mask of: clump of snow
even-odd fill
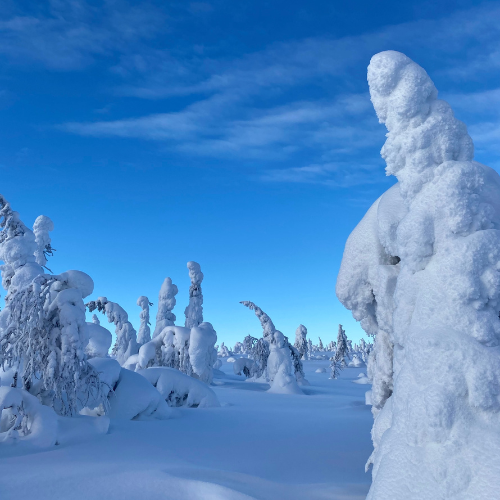
[[[172,411],[167,404],[162,396],[141,374],[122,368],[114,390],[109,397],[109,411],[108,415],[112,418],[125,419],[129,420],[160,419],[172,418]]]
[[[353,383],[360,384],[370,384],[371,382],[369,378],[367,377],[365,373],[360,373],[357,379],[353,381]]]
[[[35,253],[35,260],[40,266],[46,268],[47,260],[47,255],[52,255],[54,250],[51,246],[51,239],[49,233],[54,230],[54,223],[49,217],[42,215],[37,217],[33,226],[33,233],[34,233],[37,246]]]
[[[104,357],[108,356],[109,349],[112,343],[112,334],[105,328],[93,322],[87,322],[87,329],[89,340],[85,350],[88,358],[99,357]]]
[[[348,363],[348,367],[353,367],[358,368],[363,366],[364,365],[363,361],[359,358],[357,354],[353,354],[353,359]]]
[[[290,350],[286,344],[284,336],[280,331],[276,330],[274,334],[274,342],[270,347],[270,352],[268,360],[268,372],[271,383],[269,392],[273,393],[288,394],[303,394],[294,375],[293,368],[292,359],[290,354]]]
[[[255,361],[251,359],[242,357],[240,358],[234,359],[233,366],[233,371],[235,375],[244,375],[248,378],[254,374],[255,368]]]
[[[176,299],[175,297],[178,292],[178,289],[176,285],[172,283],[172,278],[166,277],[160,289],[158,300],[158,308],[156,318],[155,331],[154,329],[153,338],[160,334],[163,329],[168,326],[174,326],[176,318],[175,314],[172,311],[176,304]]]
[[[212,368],[214,363],[217,358],[217,353],[214,347],[217,340],[217,335],[211,324],[207,322],[203,322],[191,329],[189,339],[189,356],[193,374],[202,381],[207,383],[211,383],[213,377]]]
[[[441,498],[495,498],[500,490],[498,466],[500,459],[500,323],[498,316],[500,304],[500,177],[492,169],[473,161],[473,145],[464,124],[457,120],[448,104],[437,99],[437,90],[425,71],[403,54],[389,50],[372,57],[368,71],[371,98],[379,119],[388,129],[387,140],[382,150],[388,173],[397,177],[398,182],[375,202],[348,239],[337,283],[337,295],[369,335],[375,335],[374,347],[368,359],[368,375],[374,384],[367,396],[375,418],[372,434],[374,451],[368,463],[373,463],[373,483],[367,500]]]
[[[185,310],[185,314],[186,318],[185,323],[185,328],[191,328],[196,327],[203,322],[203,298],[201,286],[204,277],[199,264],[191,260],[187,265],[189,272],[189,276],[191,281],[191,285],[189,291],[189,303]]]
[[[235,362],[237,358],[231,356],[229,357],[225,360],[229,363],[233,363]]]
[[[140,370],[138,373],[151,383],[162,396],[169,406],[177,407],[182,406],[206,408],[209,407],[219,407],[220,404],[214,392],[204,383],[186,375],[175,369],[163,367],[153,367],[145,370]]]
[[[38,399],[25,390],[5,386],[0,388],[0,443],[13,443],[18,442],[26,443],[34,447],[43,448],[51,447],[56,444],[58,431],[58,417],[52,408],[42,405]]]
[[[319,368],[314,371],[317,373],[326,373],[326,368],[322,367],[323,368]]]

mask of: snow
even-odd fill
[[[373,350],[368,359],[368,376],[374,385],[365,398],[373,405],[374,424],[372,432],[374,451],[368,462],[373,465],[373,484],[367,499],[405,498],[409,500],[497,498],[500,487],[500,326],[498,319],[500,300],[500,178],[494,170],[473,161],[473,145],[465,125],[455,118],[449,104],[437,98],[437,90],[426,72],[403,54],[390,51],[374,55],[367,70],[371,99],[380,122],[388,128],[387,138],[381,153],[387,164],[386,173],[397,176],[398,182],[375,202],[348,239],[337,283],[337,295],[369,335],[376,335]]]
[[[163,329],[168,326],[173,326],[176,319],[175,315],[172,311],[176,304],[176,300],[175,296],[178,292],[178,289],[176,285],[172,283],[172,278],[166,277],[160,289],[158,300],[158,308],[155,327],[153,335],[153,338],[160,334]]]
[[[140,370],[138,373],[148,380],[154,386],[167,402],[171,406],[182,406],[206,408],[209,407],[218,407],[220,404],[215,394],[208,385],[198,380],[188,376],[173,368],[161,367],[154,367],[144,370]]]
[[[109,434],[73,444],[62,444],[40,453],[28,454],[17,447],[0,446],[0,488],[2,500],[21,498],[43,500],[87,500],[91,498],[105,498],[109,500],[135,500],[142,497],[151,500],[277,500],[323,500],[327,498],[343,500],[363,500],[368,490],[371,478],[364,471],[364,464],[371,447],[369,435],[372,418],[368,407],[364,405],[365,386],[353,384],[360,371],[355,368],[345,369],[338,380],[333,381],[314,371],[319,367],[328,368],[328,361],[304,361],[304,369],[311,386],[303,389],[307,395],[283,395],[266,392],[269,385],[247,381],[232,374],[233,365],[223,361],[222,369],[226,375],[213,389],[221,403],[220,408],[177,408],[180,418],[165,420],[128,420],[111,418]],[[95,358],[92,363],[105,363],[110,360]]]
[[[112,342],[112,334],[105,328],[98,324],[91,322],[87,322],[87,329],[89,337],[89,341],[85,349],[86,354],[89,358],[98,357],[106,357],[111,346]]]
[[[201,286],[204,276],[198,263],[193,261],[190,261],[186,264],[189,271],[189,276],[191,281],[191,285],[189,291],[189,303],[185,310],[185,328],[192,328],[197,326],[203,322],[203,298]]]
[[[217,340],[217,335],[211,324],[207,322],[203,322],[191,329],[189,340],[189,356],[194,376],[207,383],[212,382],[212,367],[217,358],[217,353],[214,347]]]

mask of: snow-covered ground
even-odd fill
[[[111,421],[109,434],[82,442],[56,446],[51,451],[23,454],[17,446],[0,447],[0,499],[75,500],[103,499],[110,500],[194,500],[227,500],[260,499],[264,500],[364,499],[370,486],[371,474],[364,472],[364,465],[372,450],[370,431],[373,422],[370,407],[365,405],[364,394],[371,386],[353,383],[366,368],[345,368],[338,380],[329,380],[328,361],[304,361],[305,374],[311,385],[304,388],[305,395],[285,395],[267,393],[268,385],[249,382],[233,374],[232,363],[223,362],[221,369],[227,376],[214,379],[214,389],[221,403],[221,408],[183,408],[178,410],[180,418],[158,421]],[[316,373],[317,368],[327,368],[326,373]]]

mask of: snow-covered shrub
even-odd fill
[[[238,358],[234,361],[233,366],[233,371],[235,375],[244,375],[248,378],[254,375],[255,369],[255,361],[251,359],[242,357],[243,358]]]
[[[204,322],[191,329],[189,341],[189,356],[192,369],[192,375],[204,382],[211,383],[213,376],[212,368],[214,363],[217,358],[217,354],[214,346],[217,340],[217,335],[211,324],[207,322]]]
[[[54,226],[53,222],[48,216],[40,215],[35,221],[33,228],[37,248],[35,252],[35,260],[41,267],[46,268],[47,260],[48,255],[52,256],[54,250],[51,245],[51,239],[49,233],[54,230]]]
[[[150,319],[149,308],[152,304],[146,296],[140,296],[137,300],[137,306],[141,307],[140,320],[140,326],[139,331],[137,337],[137,342],[140,346],[151,340],[150,323]]]
[[[295,341],[294,346],[298,351],[302,359],[306,360],[309,359],[309,352],[307,338],[307,328],[301,324],[297,329],[295,333]]]
[[[324,351],[324,346],[322,341],[321,338],[317,337],[319,338],[318,350],[320,351]]]
[[[42,405],[38,399],[25,390],[11,387],[0,387],[0,444],[18,442],[27,443],[35,447],[44,448],[50,447],[56,445],[58,430],[58,417],[52,408]]]
[[[268,374],[271,384],[269,392],[284,394],[303,394],[294,375],[294,369],[290,352],[289,345],[284,336],[280,331],[276,330],[274,334],[274,341],[270,346],[270,352],[267,366],[268,370]]]
[[[112,350],[112,354],[122,366],[127,361],[130,356],[137,354],[139,350],[139,346],[137,342],[137,334],[131,323],[128,320],[128,315],[124,309],[116,303],[110,301],[105,297],[99,297],[99,298],[86,304],[90,312],[97,310],[106,314],[109,323],[115,323],[115,328],[116,340]]]
[[[178,292],[177,285],[173,284],[171,278],[167,277],[164,281],[159,292],[158,303],[158,309],[157,311],[155,329],[153,335],[155,338],[166,326],[174,326],[176,318],[172,311],[175,307],[176,301],[175,297]]]
[[[214,392],[205,384],[174,369],[165,367],[154,367],[144,370],[140,370],[138,373],[151,383],[161,395],[169,406],[178,407],[183,406],[204,408],[211,407],[219,407],[220,404]]]
[[[107,357],[112,343],[112,336],[111,332],[97,323],[93,322],[87,322],[87,329],[89,338],[88,345],[84,348],[88,358],[99,357]]]
[[[236,354],[244,354],[244,350],[243,345],[241,342],[236,342],[236,343],[233,349],[233,353]]]
[[[348,239],[337,283],[337,295],[369,335],[376,336],[368,361],[368,373],[374,384],[367,400],[371,401],[375,420],[372,432],[374,451],[368,463],[373,463],[373,483],[367,499],[405,498],[409,500],[497,498],[500,487],[498,465],[500,458],[500,322],[500,178],[494,170],[473,161],[473,145],[464,124],[457,120],[448,104],[437,99],[437,90],[425,71],[404,55],[396,52],[384,52],[372,57],[368,71],[370,93],[378,118],[388,129],[387,139],[382,151],[388,174],[397,176],[398,182],[375,202]]]
[[[189,272],[189,276],[191,281],[191,285],[189,291],[189,304],[185,310],[185,328],[192,328],[197,326],[203,322],[203,298],[201,286],[204,277],[199,264],[191,260],[187,265]]]

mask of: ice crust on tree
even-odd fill
[[[150,319],[149,308],[152,304],[146,296],[140,296],[137,300],[137,305],[142,308],[140,315],[140,326],[139,331],[137,335],[137,342],[140,346],[151,340],[150,323]]]
[[[176,296],[178,292],[177,285],[173,284],[171,278],[166,277],[160,289],[158,300],[158,307],[156,319],[155,329],[153,333],[153,338],[157,336],[166,326],[174,326],[176,318],[172,311],[176,304]]]
[[[189,303],[185,310],[185,328],[192,328],[197,326],[203,322],[203,298],[201,286],[204,277],[199,264],[193,261],[189,261],[187,265],[189,272],[189,276],[191,281],[191,285],[189,291]]]
[[[500,178],[495,171],[473,160],[473,145],[465,125],[456,119],[448,103],[437,99],[437,90],[425,71],[403,54],[391,51],[374,55],[367,70],[371,99],[380,122],[386,125],[388,132],[381,154],[386,161],[388,174],[396,176],[399,181],[374,203],[347,241],[337,283],[337,296],[375,341],[368,362],[368,374],[374,385],[367,399],[373,404],[374,424],[372,432],[374,451],[368,463],[373,463],[373,481],[367,500],[405,498],[409,500],[497,498],[500,487],[500,294]]]

